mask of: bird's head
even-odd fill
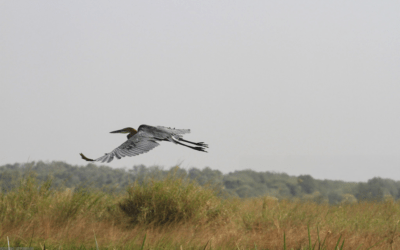
[[[134,134],[138,132],[134,129],[130,127],[128,127],[123,129],[110,132],[111,133],[124,133],[122,134],[130,133],[128,134],[132,133]]]

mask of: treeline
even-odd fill
[[[21,164],[17,163],[0,166],[0,184],[1,192],[6,192],[16,187],[25,175],[34,174],[38,180],[44,181],[51,177],[53,188],[70,188],[87,187],[101,189],[111,192],[123,192],[130,183],[137,182],[141,183],[152,178],[160,179],[168,175],[173,175],[197,181],[201,185],[209,185],[217,189],[221,196],[247,198],[253,197],[268,196],[280,199],[303,200],[310,200],[320,203],[340,204],[345,202],[350,203],[366,200],[372,200],[381,201],[385,199],[400,199],[400,181],[394,181],[389,179],[373,178],[364,183],[324,180],[318,180],[309,175],[291,176],[284,173],[262,172],[257,172],[250,170],[236,171],[228,174],[224,174],[218,170],[213,170],[209,168],[199,169],[193,168],[188,170],[177,167],[167,170],[157,167],[147,167],[143,165],[135,166],[130,169],[114,169],[107,166],[99,166],[92,164],[84,166],[75,166],[62,162],[44,162],[41,161]]]

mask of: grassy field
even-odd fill
[[[379,203],[370,202],[338,205],[318,204],[310,202],[277,200],[272,197],[262,197],[254,199],[223,199],[216,196],[214,189],[201,187],[196,184],[172,176],[162,180],[150,180],[143,185],[132,184],[124,194],[113,195],[102,191],[80,188],[73,190],[54,190],[50,188],[52,180],[38,184],[34,176],[29,176],[22,181],[18,188],[10,192],[0,194],[0,247],[8,247],[7,236],[11,247],[33,247],[37,249],[120,249],[400,249],[398,226],[400,218],[400,203],[389,200]]]

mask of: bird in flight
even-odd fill
[[[138,130],[128,127],[123,129],[110,132],[111,133],[121,133],[128,134],[127,137],[129,139],[111,152],[104,155],[96,159],[92,159],[88,158],[81,153],[81,158],[87,161],[111,162],[115,157],[119,159],[126,156],[135,156],[140,154],[145,153],[151,150],[159,145],[158,141],[167,141],[184,146],[185,146],[198,151],[208,152],[204,150],[209,146],[201,142],[197,142],[199,143],[184,140],[182,134],[190,133],[190,129],[176,129],[159,126],[140,125]],[[181,142],[185,142],[196,146],[191,146]]]

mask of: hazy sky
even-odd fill
[[[218,169],[225,173],[243,169],[282,172],[292,175],[309,174],[316,178],[364,181],[376,176],[400,180],[400,1],[188,1],[0,1],[0,103],[1,125],[0,164],[31,161],[64,161],[71,164],[86,165],[78,154],[82,152],[95,159],[125,142],[126,136],[108,132],[130,126],[136,128],[142,124],[168,126],[193,130],[186,138],[193,141],[203,141],[211,145],[207,154],[166,142],[149,153],[110,162],[111,167],[130,167],[141,164],[169,167],[180,162],[184,168],[194,167]]]

